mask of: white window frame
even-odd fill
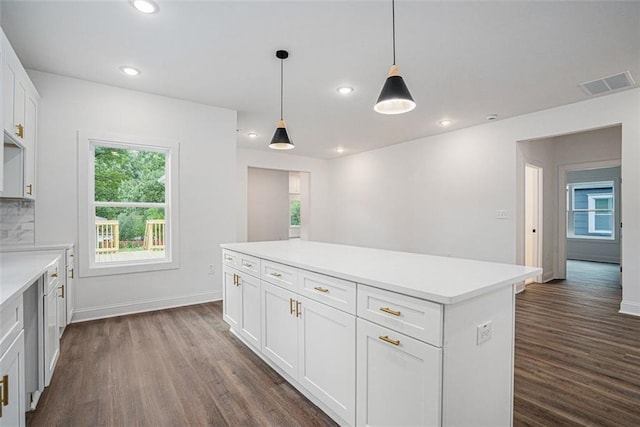
[[[613,216],[614,215],[613,200],[613,195],[603,194],[588,194],[588,207],[589,211],[588,216],[588,227],[589,233],[607,233],[611,232],[613,236],[614,230],[600,230],[596,229],[596,218],[600,213],[600,215],[605,214]],[[606,199],[611,200],[611,209],[602,210],[596,208],[596,200]]]
[[[80,277],[85,277],[153,271],[179,268],[178,236],[179,214],[178,204],[179,198],[179,142],[164,139],[121,135],[107,132],[80,130],[78,134],[78,162],[79,254],[78,259]],[[95,146],[101,146],[124,149],[161,152],[165,154],[165,202],[161,207],[165,209],[165,258],[148,259],[112,262],[96,262],[95,254],[96,242],[95,219]],[[148,207],[149,203],[125,203],[113,202],[108,204],[115,207],[123,205],[137,207]]]
[[[589,233],[609,233],[609,230],[595,230],[595,217],[597,213],[595,208],[595,198],[608,198],[613,199],[612,208],[605,211],[613,214],[615,224],[615,183],[612,181],[597,181],[599,182],[577,183],[571,183],[567,184],[567,237],[572,239],[611,240],[616,240],[616,231],[614,226],[611,232],[611,236],[602,236],[576,235],[574,232],[574,212],[588,212],[588,229]],[[587,188],[612,188],[612,195],[598,193],[588,194],[588,209],[575,209],[575,190],[584,189]]]

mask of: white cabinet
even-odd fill
[[[21,427],[25,426],[24,375],[24,333],[22,330],[17,337],[5,352],[0,355],[0,427]]]
[[[298,324],[296,310],[298,310],[295,293],[263,281],[262,286],[262,353],[293,378],[297,377],[298,357]]]
[[[75,278],[74,261],[74,249],[73,247],[66,249],[63,253],[63,257],[61,261],[64,265],[64,267],[60,267],[60,271],[65,273],[60,273],[60,282],[58,298],[58,321],[59,335],[61,337],[67,324],[71,323],[74,307]]]
[[[357,425],[362,426],[435,426],[440,424],[441,394],[441,364],[442,350],[438,348],[362,319],[358,319],[358,373],[357,377],[358,403]]]
[[[260,280],[253,276],[226,266],[223,268],[224,280],[224,319],[235,328],[233,329],[251,344],[259,348],[261,344],[261,325]]]
[[[35,199],[36,153],[38,110],[39,96],[4,33],[2,33],[2,57],[3,127],[4,131],[2,196]]]
[[[45,276],[43,300],[44,314],[43,318],[44,322],[43,328],[44,342],[44,385],[49,386],[60,352],[59,318],[58,313],[61,288],[60,281],[60,270],[59,266],[60,258],[49,268]]]

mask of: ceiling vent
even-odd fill
[[[636,85],[629,71],[621,73],[590,81],[581,83],[580,85],[587,94],[592,96],[605,94],[625,89],[630,88]]]

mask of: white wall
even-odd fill
[[[305,218],[308,223],[308,236],[302,237],[317,241],[331,241],[331,224],[333,219],[338,219],[339,215],[334,215],[329,206],[329,190],[328,161],[279,152],[269,152],[261,150],[237,149],[236,180],[236,213],[237,242],[247,241],[247,222],[248,168],[251,167],[291,171],[309,172],[309,211]]]
[[[78,241],[77,170],[77,153],[77,129],[98,130],[136,136],[174,139],[180,142],[180,215],[179,236],[180,268],[174,270],[77,279],[75,320],[105,316],[217,299],[221,298],[221,260],[219,244],[235,240],[235,210],[231,202],[235,195],[236,115],[235,111],[122,89],[35,71],[28,72],[42,97],[40,102],[37,156],[38,199],[36,203],[36,243]],[[215,274],[208,275],[209,264],[215,264]]]
[[[637,214],[640,204],[640,88],[611,95],[413,141],[330,161],[331,203],[337,215],[332,228],[333,240],[339,243],[386,248],[505,262],[516,262],[517,227],[514,215],[517,208],[516,185],[516,142],[577,132],[622,124],[622,192],[625,235],[623,241],[623,311],[640,314],[640,218]],[[495,219],[497,209],[507,209],[511,216],[508,220]]]
[[[248,241],[261,241],[288,240],[289,236],[290,214],[289,189],[289,171],[249,167],[248,172],[247,210],[248,214]]]

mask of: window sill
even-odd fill
[[[573,235],[575,236],[567,236],[567,240],[582,241],[594,241],[603,242],[616,243],[617,239],[615,237],[611,237],[589,236],[577,236]]]
[[[179,263],[177,259],[173,260],[159,259],[161,260],[154,261],[144,260],[140,262],[133,261],[126,263],[103,263],[83,268],[80,266],[79,277],[91,277],[112,275],[136,273],[141,273],[175,269],[179,269]]]

